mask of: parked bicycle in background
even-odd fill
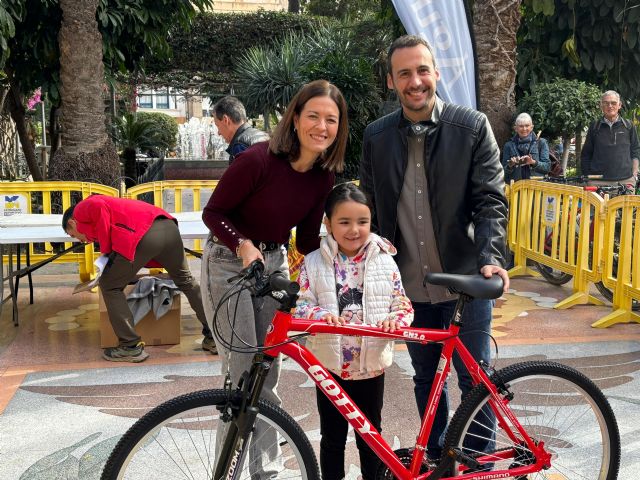
[[[629,184],[591,184],[603,178],[598,175],[595,176],[551,177],[544,177],[543,180],[552,183],[580,186],[586,190],[594,192],[603,197],[607,196],[611,198],[622,195],[632,195],[640,191],[640,180],[635,185]],[[532,261],[533,266],[538,270],[545,280],[554,285],[563,285],[572,280],[573,275],[553,268],[540,262]],[[615,233],[615,250],[613,260],[613,274],[615,277],[617,270],[617,262],[619,247],[620,225],[620,219],[616,219]],[[544,253],[553,257],[553,230],[547,226],[544,242]],[[611,302],[613,298],[613,292],[600,281],[594,284],[605,299]],[[575,225],[576,235],[580,227],[580,220],[582,213],[580,204],[575,219],[568,218],[567,222]],[[594,225],[590,226],[590,244],[593,245]],[[634,301],[633,310],[640,310],[640,303]]]

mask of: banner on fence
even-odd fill
[[[11,193],[11,194],[0,194],[0,216],[10,216],[16,214],[24,214],[28,213],[28,206],[27,197],[24,195]]]

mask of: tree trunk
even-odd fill
[[[37,159],[34,146],[29,137],[26,120],[26,111],[23,105],[23,97],[20,93],[16,80],[12,73],[5,70],[7,72],[10,84],[10,90],[7,99],[7,108],[15,125],[28,167],[34,181],[42,181],[44,178]]]
[[[270,133],[271,131],[270,118],[271,113],[269,111],[265,111],[263,114],[264,122],[264,131]]]
[[[58,38],[60,49],[60,88],[61,102],[60,111],[61,141],[62,145],[51,160],[49,174],[51,178],[63,180],[83,180],[96,182],[116,187],[120,174],[119,160],[114,146],[108,136],[105,121],[105,104],[103,98],[104,70],[101,38],[96,19],[98,0],[60,0],[62,20]]]
[[[475,0],[473,10],[473,25],[475,36],[478,61],[480,91],[479,96],[479,109],[486,114],[488,118],[499,146],[503,145],[512,135],[513,114],[515,110],[516,48],[516,36],[521,22],[520,0]]]
[[[576,163],[577,171],[581,173],[581,166],[580,162],[583,138],[582,138],[584,127],[580,126],[576,128],[575,137],[575,159]]]
[[[61,146],[61,134],[59,126],[59,107],[53,104],[50,109],[49,120],[50,158],[54,156],[56,152]]]
[[[564,171],[566,176],[569,155],[570,153],[570,138],[566,137],[563,137],[563,153],[561,159],[562,166]],[[580,172],[580,166],[578,161],[578,168],[577,173],[579,176]]]
[[[126,189],[136,185],[137,180],[138,176],[137,167],[136,148],[126,147],[122,153],[122,158],[124,165],[124,171]]]
[[[288,0],[288,12],[291,13],[299,14],[300,12],[300,0]]]
[[[348,4],[349,0],[340,0],[337,7],[336,12],[336,17],[340,19],[344,19],[345,15],[346,16]]]
[[[16,134],[15,125],[11,118],[9,111],[5,108],[5,104],[9,91],[9,86],[0,87],[0,175],[3,180],[15,180],[17,177],[15,142]]]

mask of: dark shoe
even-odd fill
[[[211,337],[204,337],[203,341],[202,342],[202,349],[209,352],[214,355],[218,354],[217,348],[214,339]]]
[[[144,342],[140,342],[135,346],[121,346],[108,348],[104,349],[102,357],[106,360],[116,362],[127,362],[138,363],[143,361],[150,355],[144,351]]]

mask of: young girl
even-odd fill
[[[413,308],[403,289],[399,271],[392,257],[397,251],[388,241],[370,232],[371,220],[371,209],[366,197],[354,184],[337,185],[327,197],[324,221],[328,234],[322,241],[320,248],[306,256],[298,279],[301,289],[296,311],[296,317],[324,320],[330,324],[342,325],[348,322],[378,325],[386,331],[394,331],[396,327],[409,325],[413,317]],[[306,345],[326,367],[376,428],[380,432],[384,384],[384,369],[392,364],[393,341],[368,337],[323,334],[310,337]],[[344,456],[348,427],[347,422],[318,388],[317,399],[321,426],[320,465],[323,480],[338,480],[345,477]],[[380,461],[358,434],[355,440],[359,451],[362,476],[364,480],[374,479]]]

